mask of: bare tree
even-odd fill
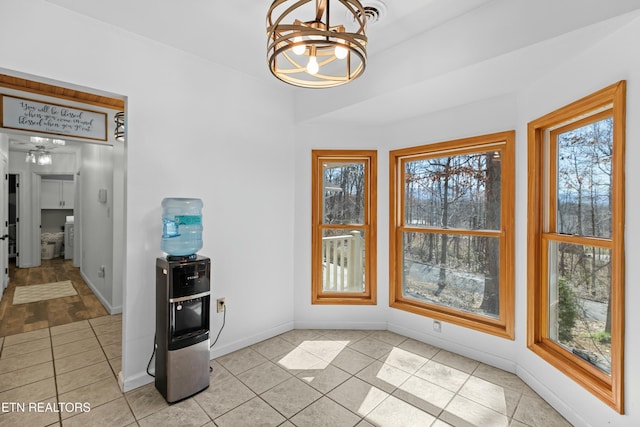
[[[485,206],[486,212],[486,229],[496,230],[500,229],[500,215],[501,211],[500,207],[501,195],[501,165],[500,152],[486,154],[485,196],[486,200]],[[498,315],[499,311],[499,246],[497,240],[489,237],[485,237],[486,253],[486,271],[484,285],[484,293],[482,302],[480,308],[487,313]]]

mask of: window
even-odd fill
[[[312,156],[312,304],[376,304],[376,183],[377,155],[376,151],[361,151],[313,150]]]
[[[514,296],[513,285],[514,240],[513,233],[514,207],[514,131],[505,132],[399,150],[390,152],[391,178],[390,249],[390,306],[507,338],[513,339]]]
[[[529,142],[528,306],[528,325],[527,344],[530,349],[590,391],[619,412],[623,411],[624,232],[624,169],[625,85],[622,81],[538,119],[528,124]]]

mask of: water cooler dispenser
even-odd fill
[[[191,396],[209,387],[209,358],[210,274],[210,259],[197,255],[188,256],[168,256],[164,258],[157,258],[156,267],[156,337],[155,386],[170,404]]]

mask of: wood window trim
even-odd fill
[[[312,150],[312,281],[312,304],[339,305],[377,305],[377,282],[376,278],[377,270],[377,150]],[[322,161],[345,162],[363,161],[365,165],[364,218],[364,225],[344,225],[334,224],[330,228],[350,230],[357,229],[365,231],[365,287],[364,292],[353,293],[343,292],[323,292],[322,279],[322,263],[318,261],[322,252],[322,233],[325,228],[322,223]]]
[[[398,309],[513,340],[514,332],[515,295],[514,286],[514,225],[515,203],[515,130],[390,151],[390,169],[389,186],[390,198],[389,272],[390,276],[389,289],[389,306]],[[417,301],[403,296],[402,287],[402,233],[412,228],[403,225],[404,193],[398,186],[402,181],[403,161],[439,157],[449,154],[466,154],[489,150],[493,147],[500,147],[502,151],[501,206],[501,226],[499,231],[446,229],[447,233],[463,233],[467,235],[486,235],[500,237],[500,285],[499,318],[495,319],[442,306]],[[422,226],[419,230],[429,230]]]
[[[624,185],[626,82],[621,81],[533,121],[528,124],[528,226],[527,307],[527,347],[556,368],[571,378],[619,413],[624,413],[624,245]],[[545,159],[545,145],[550,132],[564,126],[573,118],[579,119],[568,126],[596,120],[603,110],[610,110],[613,118],[613,195],[611,239],[604,239],[599,245],[611,248],[612,269],[611,276],[612,331],[611,336],[611,376],[607,375],[587,362],[572,354],[548,338],[548,318],[547,314],[548,288],[546,274],[548,270],[546,252],[544,225],[545,205],[545,185],[544,181]],[[593,245],[595,238],[585,238],[584,243]]]

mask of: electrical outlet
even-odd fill
[[[217,312],[220,313],[224,312],[225,308],[225,298],[219,298],[216,300],[217,304]]]
[[[436,332],[441,333],[442,329],[441,321],[435,320],[433,322],[433,330]]]

